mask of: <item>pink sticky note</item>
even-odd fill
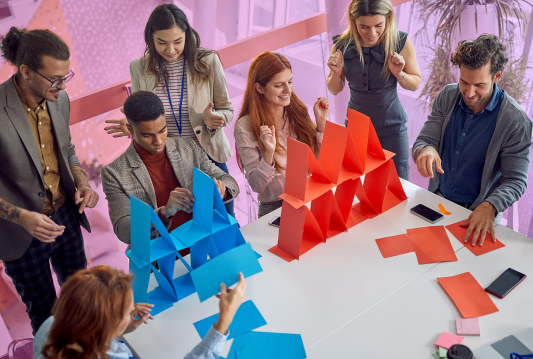
[[[448,349],[453,345],[456,344],[460,344],[464,341],[464,337],[458,336],[444,331],[438,338],[434,344],[441,347]]]
[[[479,320],[478,318],[458,318],[456,320],[457,334],[464,335],[480,335],[480,331]]]

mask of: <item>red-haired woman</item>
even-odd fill
[[[310,119],[307,108],[303,102],[297,97],[292,88],[292,69],[288,60],[282,54],[271,52],[264,52],[254,59],[249,70],[247,83],[242,108],[235,126],[235,138],[241,165],[252,189],[258,193],[260,217],[282,206],[282,200],[278,197],[284,192],[287,139],[289,137],[309,145],[317,157],[322,141],[323,134],[329,110],[329,102],[323,97],[318,98],[313,107],[316,124]]]
[[[134,305],[131,287],[132,275],[124,275],[120,270],[101,265],[88,270],[82,270],[74,274],[63,284],[60,297],[55,304],[52,311],[53,315],[42,324],[34,339],[34,355],[36,359],[108,359],[132,359],[133,355],[125,343],[115,338],[123,334],[132,332],[149,319],[154,319],[149,313],[151,304],[139,303]],[[221,283],[220,304],[220,316],[203,340],[184,358],[218,358],[229,333],[228,328],[241,303],[246,285],[243,276],[239,273],[239,282],[233,290],[229,291]],[[136,315],[139,319],[135,320]]]

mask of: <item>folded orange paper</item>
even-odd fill
[[[449,261],[458,261],[447,234],[443,226],[432,226],[430,227],[426,227],[411,229],[407,229],[407,233],[410,238],[419,263],[420,264],[425,264]]]

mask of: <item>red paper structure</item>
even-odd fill
[[[284,200],[278,242],[270,251],[288,261],[298,258],[303,254],[318,244],[370,218],[377,216],[407,199],[392,159],[394,153],[383,150],[369,117],[350,109],[348,115],[349,119],[347,128],[330,122],[326,123],[319,159],[316,159],[309,146],[289,138],[287,144],[287,162],[285,184],[285,192],[279,197]],[[355,196],[360,201],[353,205]],[[359,178],[365,174],[364,182]],[[305,205],[311,201],[310,209]],[[335,193],[331,190],[336,186]]]

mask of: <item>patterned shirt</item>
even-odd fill
[[[168,135],[171,137],[180,136],[176,122],[180,123],[179,115],[183,70],[185,59],[186,58],[182,57],[175,61],[165,63],[168,75],[168,87],[172,104],[171,108],[166,87],[164,82],[156,85],[155,92],[163,103],[165,109],[165,113],[168,130]],[[188,102],[187,80],[185,77],[183,92],[181,118],[181,130],[182,128],[181,136],[191,138],[195,140],[199,145],[199,143],[189,118]]]

